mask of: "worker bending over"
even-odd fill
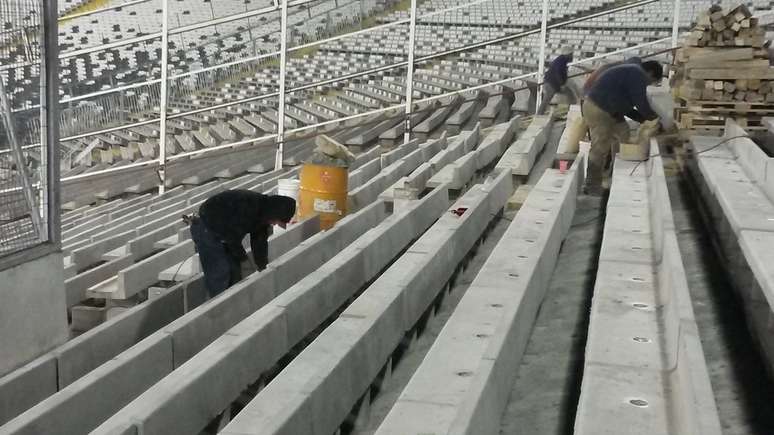
[[[602,194],[602,179],[604,169],[609,159],[617,153],[621,142],[629,139],[630,129],[625,120],[625,116],[637,122],[658,119],[657,115],[649,104],[646,91],[647,86],[660,82],[663,76],[662,66],[658,62],[648,61],[641,64],[624,64],[612,67],[601,73],[591,87],[582,108],[583,118],[590,131],[591,140],[586,185],[587,193],[597,195]]]
[[[200,207],[198,215],[183,218],[190,223],[190,232],[200,259],[205,282],[210,299],[242,279],[241,262],[247,260],[247,254],[241,243],[244,238],[249,233],[253,258],[259,271],[265,269],[268,263],[268,239],[272,232],[272,224],[284,228],[295,214],[296,207],[294,198],[276,195],[265,195],[247,190],[226,190],[207,199]]]
[[[573,59],[573,51],[572,47],[564,47],[560,53],[550,64],[544,75],[542,98],[541,103],[537,112],[538,115],[543,115],[556,93],[562,93],[570,100],[570,104],[574,104],[579,98],[578,91],[574,86],[574,83],[568,79],[568,72],[569,64]]]
[[[630,64],[641,65],[643,60],[639,57],[632,57],[619,62],[615,62],[602,65],[591,73],[587,78],[583,86],[583,91],[584,95],[588,93],[591,88],[598,77],[605,71],[612,67],[624,64]]]

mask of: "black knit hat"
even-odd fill
[[[655,82],[660,82],[663,77],[663,67],[659,62],[655,61],[646,61],[641,64],[642,68],[651,75]]]
[[[296,211],[296,203],[294,199],[290,197],[278,195],[271,195],[266,197],[265,205],[266,205],[265,215],[267,219],[276,219],[286,223],[291,221]]]

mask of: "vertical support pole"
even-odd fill
[[[536,114],[542,103],[543,88],[544,70],[546,51],[547,28],[548,12],[549,3],[548,0],[543,0],[541,24],[539,59],[537,81],[541,83],[537,88],[536,103]]]
[[[673,20],[672,33],[672,48],[677,47],[679,40],[679,35],[680,13],[680,0],[674,0]]]
[[[167,126],[166,128],[167,118],[168,80],[168,40],[169,34],[168,11],[168,0],[162,0],[162,33],[161,84],[160,107],[160,129],[159,152],[159,166],[158,171],[160,183],[158,191],[160,195],[165,192],[166,176],[166,152]]]
[[[409,29],[408,54],[406,82],[406,95],[405,118],[404,144],[409,142],[412,127],[411,122],[411,117],[413,102],[413,83],[414,69],[415,47],[416,27],[417,5],[417,0],[411,0]]]
[[[61,222],[60,169],[59,94],[59,80],[58,11],[57,2],[42,0],[43,14],[43,35],[39,41],[43,47],[42,56],[43,63],[41,73],[41,143],[42,143],[41,158],[46,164],[45,185],[40,188],[45,194],[45,215],[47,219],[47,241],[57,249],[61,246]]]
[[[252,47],[252,56],[257,56],[257,47],[256,42],[253,35],[252,28],[249,16],[247,19],[247,26],[250,43]],[[246,3],[245,6],[245,12],[246,12],[250,11],[249,10]]]
[[[281,27],[280,67],[278,106],[277,133],[277,149],[275,163],[275,170],[282,169],[284,157],[284,141],[285,119],[286,82],[287,42],[288,0],[282,0],[280,21]]]
[[[662,83],[662,86],[668,86],[671,82],[675,72],[674,66],[676,65],[675,58],[677,56],[677,52],[674,50],[679,42],[680,36],[680,0],[674,0],[674,9],[672,12],[672,45],[669,47],[672,48],[672,66],[669,70],[669,79],[666,83]]]

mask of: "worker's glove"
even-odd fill
[[[659,119],[657,118],[652,120],[648,120],[641,123],[637,133],[637,143],[647,147],[651,138],[658,134],[660,127]]]

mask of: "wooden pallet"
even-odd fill
[[[719,130],[725,129],[726,117],[707,116],[698,116],[691,114],[685,114],[679,121],[679,125],[681,129],[696,130],[694,129]],[[767,128],[760,119],[752,119],[741,117],[739,118],[733,118],[739,125],[748,130],[767,130]]]
[[[689,114],[693,113],[702,115],[703,116],[711,116],[737,118],[754,117],[769,117],[774,116],[774,108],[768,109],[741,109],[719,108],[691,107],[689,108],[676,108],[675,111],[680,114]]]
[[[774,112],[774,103],[770,102],[757,102],[735,101],[701,100],[688,100],[680,97],[681,102],[680,109],[685,109],[692,110],[696,108],[703,110],[720,110],[746,112],[756,111],[767,112],[769,111]]]

